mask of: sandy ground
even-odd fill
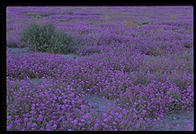
[[[193,131],[194,129],[194,113],[193,111],[191,112],[185,112],[173,113],[168,115],[167,114],[165,118],[164,118],[162,123],[158,123],[159,125],[159,127],[153,131]]]
[[[28,48],[7,48],[7,51],[10,53],[18,55],[32,51]]]

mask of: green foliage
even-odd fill
[[[40,52],[59,53],[73,53],[76,49],[76,43],[73,38],[69,35],[66,34],[62,31],[57,31],[53,24],[42,24],[32,23],[22,32],[20,41],[28,46],[34,51]]]
[[[37,19],[49,16],[49,14],[36,13],[24,12],[25,15],[35,18],[37,18]]]
[[[57,21],[62,22],[69,22],[73,19],[60,19]]]
[[[70,11],[70,12],[67,13],[70,15],[72,15],[74,13]]]

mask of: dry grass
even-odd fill
[[[129,19],[125,21],[124,22],[125,26],[128,27],[136,27],[137,26],[137,22],[132,20],[133,19]]]
[[[176,20],[177,18],[177,16],[171,15],[170,18],[172,20]]]

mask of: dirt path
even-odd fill
[[[174,113],[167,115],[166,116],[163,120],[163,123],[158,123],[159,125],[160,126],[156,129],[152,131],[193,131],[194,129],[194,113],[193,111],[191,112],[186,112]]]

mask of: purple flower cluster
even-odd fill
[[[8,7],[7,10],[7,129],[25,131],[29,130],[52,131],[83,131],[81,130],[93,131],[97,130],[102,131],[127,131],[150,130],[156,129],[157,125],[156,121],[161,121],[167,114],[179,111],[193,111],[194,100],[193,79],[193,31],[192,16],[193,12],[191,7],[116,7],[112,8],[108,7],[46,7],[42,8],[38,7]],[[10,51],[11,47],[16,47],[20,48],[25,47],[20,44],[18,33],[33,21],[40,23],[50,22],[74,37],[79,44],[81,45],[77,51],[79,58],[67,58],[59,54],[40,53],[32,51],[16,55]],[[103,105],[100,109],[100,114],[97,114],[94,110],[95,105],[93,101],[89,102],[88,99],[92,96],[98,96],[116,102],[114,106],[108,104],[110,108]],[[192,125],[191,121],[185,128],[187,130]]]

